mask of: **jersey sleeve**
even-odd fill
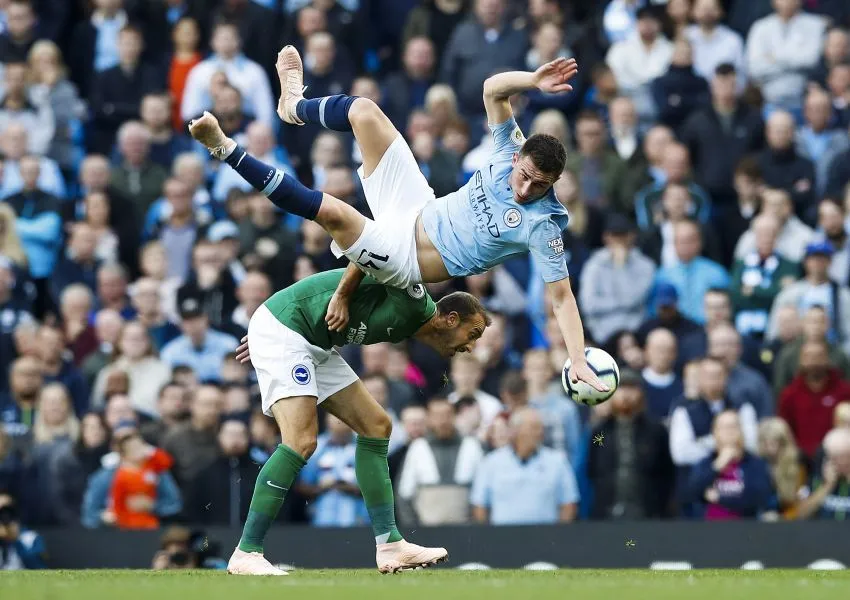
[[[546,283],[561,281],[569,276],[564,249],[564,244],[560,229],[552,219],[546,219],[532,229],[529,240],[529,250],[537,267]]]
[[[493,136],[495,144],[493,155],[497,157],[510,157],[520,149],[526,140],[514,117],[511,117],[503,123],[489,126]]]

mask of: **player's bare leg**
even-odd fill
[[[448,554],[444,548],[427,548],[406,541],[398,531],[395,521],[393,492],[387,462],[387,453],[392,424],[388,415],[366,389],[360,380],[331,396],[323,403],[323,407],[348,425],[358,435],[355,462],[357,480],[369,513],[376,541],[376,561],[380,573],[393,573],[401,571],[427,567],[447,560]]]
[[[239,575],[287,575],[285,571],[273,566],[263,555],[263,543],[268,530],[275,519],[285,499],[286,493],[296,480],[301,469],[315,450],[318,431],[318,422],[316,410],[316,396],[302,396],[281,399],[272,405],[271,411],[280,429],[282,442],[259,472],[242,536],[228,563],[227,573]]]
[[[353,131],[361,150],[364,173],[367,177],[374,171],[387,149],[400,134],[390,120],[373,101],[366,98],[340,95],[306,101],[316,106],[298,106],[304,100],[303,65],[299,52],[292,46],[285,46],[278,54],[276,67],[280,82],[281,92],[277,111],[280,118],[287,123],[295,125],[303,125],[307,122],[316,122],[329,129],[341,131]]]
[[[325,229],[341,248],[348,248],[358,240],[365,225],[365,217],[354,208],[338,198],[305,187],[289,175],[256,159],[237,146],[236,142],[225,135],[216,117],[206,111],[201,117],[190,122],[189,131],[192,137],[204,145],[215,158],[226,162],[257,190],[263,193],[276,205],[286,211],[315,221]]]

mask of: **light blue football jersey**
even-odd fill
[[[465,276],[484,272],[518,254],[530,251],[546,283],[559,281],[569,276],[561,233],[567,226],[568,214],[551,189],[544,197],[525,205],[515,202],[510,185],[513,156],[526,140],[513,117],[506,122],[490,127],[495,140],[495,148],[485,167],[474,174],[467,184],[455,192],[429,202],[422,211],[422,221],[426,232],[441,255],[451,277]]]

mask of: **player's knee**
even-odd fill
[[[353,103],[349,111],[349,121],[353,127],[360,127],[369,124],[377,123],[382,120],[384,116],[380,108],[370,99],[363,97],[358,97]]]
[[[305,459],[309,459],[315,451],[317,447],[317,439],[316,435],[309,432],[303,432],[295,437],[290,445],[291,448]]]
[[[369,431],[366,435],[369,437],[382,438],[389,438],[392,432],[392,420],[385,412],[381,412],[381,416],[371,420],[368,426]]]

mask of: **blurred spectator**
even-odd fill
[[[668,329],[658,328],[651,331],[646,339],[644,355],[646,365],[640,373],[644,397],[641,404],[645,404],[647,416],[656,421],[665,421],[669,416],[674,401],[683,395],[684,391],[682,378],[676,373],[677,353],[678,348],[676,338]]]
[[[93,230],[87,223],[78,223],[73,226],[64,254],[57,262],[55,275],[50,278],[49,284],[53,301],[58,304],[60,296],[67,287],[77,284],[82,284],[93,293],[97,283],[97,273],[101,266],[101,262],[95,255],[97,240]]]
[[[161,446],[169,432],[183,424],[188,410],[186,399],[187,395],[186,389],[172,380],[165,384],[159,389],[156,404],[156,412],[157,418],[141,425],[140,432],[144,439],[149,443],[156,446]]]
[[[106,262],[115,262],[119,260],[119,239],[116,233],[112,228],[110,223],[112,219],[111,215],[112,207],[109,197],[104,192],[90,192],[83,200],[83,206],[85,213],[85,223],[92,229],[95,237],[95,257]]]
[[[295,260],[297,239],[295,234],[289,229],[283,226],[274,204],[261,194],[255,193],[249,197],[250,206],[249,217],[239,222],[240,238],[240,247],[243,253],[243,263],[252,265],[263,270],[271,278],[273,289],[282,289],[292,283],[292,272]]]
[[[626,173],[625,165],[615,152],[607,146],[605,123],[595,112],[585,111],[578,116],[575,127],[578,151],[569,154],[566,167],[578,177],[584,198],[589,205],[604,208],[612,208],[622,210],[628,207],[628,203],[620,197],[622,183]]]
[[[500,382],[502,375],[513,366],[517,365],[518,358],[514,353],[511,332],[508,328],[508,322],[506,316],[491,311],[489,315],[491,319],[491,323],[476,344],[473,351],[474,355],[484,367],[484,376],[480,388],[494,395],[499,392]]]
[[[39,156],[46,154],[52,142],[55,131],[55,122],[53,112],[47,99],[33,93],[28,79],[28,67],[26,62],[6,63],[3,72],[3,95],[0,101],[0,130],[6,130],[11,123],[21,124],[29,132],[27,151]]]
[[[635,32],[637,24],[637,13],[642,4],[639,0],[611,0],[606,6],[602,16],[602,26],[603,32],[608,42],[612,44],[623,41]]]
[[[845,427],[839,427],[829,432],[824,440],[824,448],[826,455],[826,460],[820,474],[814,474],[811,479],[809,487],[809,495],[800,505],[798,511],[799,518],[803,519],[813,517],[831,520],[840,520],[846,512],[850,502],[848,494],[850,478],[850,430]]]
[[[0,570],[34,570],[47,568],[47,553],[45,543],[41,535],[34,531],[22,526],[13,496],[4,493],[0,495]],[[16,1],[15,5],[21,3]]]
[[[323,31],[314,33],[307,38],[304,53],[305,66],[304,73],[304,84],[314,90],[312,93],[320,95],[330,95],[342,93],[350,89],[354,76],[342,52],[338,53],[337,40],[330,33]]]
[[[385,408],[398,414],[405,407],[415,402],[415,391],[412,385],[404,379],[403,374],[398,374],[394,377],[390,377],[391,347],[390,343],[380,343],[361,347],[362,376],[366,377],[376,375],[385,381],[387,390],[387,402]]]
[[[532,45],[526,56],[525,66],[529,71],[534,71],[541,66],[562,57],[570,58],[576,55],[565,45],[565,32],[561,25],[548,17],[537,25],[531,37]],[[531,90],[526,94],[528,102],[527,109],[532,115],[547,109],[555,109],[560,110],[567,114],[574,112],[581,100],[580,94],[576,93],[564,94],[551,94],[537,90]],[[545,0],[537,4],[558,6]]]
[[[441,60],[441,80],[450,85],[457,93],[461,112],[470,117],[477,117],[483,113],[482,87],[485,79],[498,70],[519,69],[523,65],[528,42],[526,31],[513,26],[507,19],[507,0],[474,0],[472,14],[469,19],[458,25],[453,31]]]
[[[210,224],[211,217],[206,211],[194,209],[192,198],[192,190],[183,182],[175,178],[168,178],[163,187],[165,202],[160,212],[158,220],[153,223],[150,231],[146,232],[150,238],[156,238],[161,242],[168,256],[168,276],[185,280],[189,273],[193,248],[200,229]]]
[[[735,198],[735,205],[731,206],[726,213],[723,227],[720,233],[723,257],[723,264],[730,264],[734,262],[736,245],[741,237],[749,228],[751,221],[761,208],[762,202],[763,181],[757,159],[750,154],[738,161],[734,169],[733,182]],[[793,210],[789,213],[789,218],[794,219],[790,217]]]
[[[186,423],[175,426],[166,433],[162,441],[162,446],[175,460],[174,475],[183,490],[192,483],[200,471],[213,462],[219,454],[217,436],[221,411],[223,407],[222,392],[214,385],[200,385],[191,395],[189,403],[189,419]]]
[[[767,462],[745,450],[744,436],[738,413],[733,410],[725,410],[715,417],[712,429],[714,452],[695,465],[690,474],[688,484],[688,494],[692,502],[704,505],[703,519],[713,521],[758,517],[770,507],[773,490]]]
[[[246,56],[255,61],[260,62],[269,60],[277,49],[276,28],[277,14],[277,6],[273,12],[269,2],[260,2],[245,0],[226,0],[218,3],[209,16],[211,23],[234,23],[238,28],[239,37],[244,41],[244,51]]]
[[[684,33],[692,45],[694,69],[697,74],[706,79],[711,79],[720,65],[730,64],[738,75],[738,89],[743,88],[745,66],[743,41],[740,35],[721,22],[724,16],[724,10],[720,0],[694,0],[692,14],[695,24],[688,26]]]
[[[833,197],[842,197],[850,180],[850,149],[848,149],[834,157],[828,168],[827,174],[826,191],[826,195]],[[850,95],[850,66],[847,67],[848,73],[847,82],[848,95]]]
[[[813,230],[806,225],[795,215],[791,196],[786,191],[778,189],[765,189],[762,194],[762,204],[761,213],[770,215],[778,219],[780,228],[775,244],[775,250],[780,255],[791,262],[798,263],[803,262],[807,246],[814,236]],[[754,229],[752,225],[740,238],[735,248],[735,259],[744,260],[747,255],[758,251],[755,236]]]
[[[850,314],[850,290],[840,287],[829,279],[829,268],[833,250],[829,242],[814,242],[807,245],[803,263],[804,271],[804,278],[785,287],[775,299],[771,313],[767,336],[772,339],[776,334],[776,316],[778,309],[784,306],[795,306],[800,313],[812,306],[821,306],[826,310],[829,324],[827,338],[829,342],[840,345],[847,351],[850,347],[850,322],[843,316]]]
[[[412,512],[407,522],[431,525],[462,523],[469,521],[469,489],[483,456],[481,445],[474,437],[464,436],[457,431],[454,424],[455,412],[448,400],[443,398],[433,398],[428,403],[428,433],[411,444],[401,471],[397,489],[399,500],[410,503]]]
[[[132,305],[136,312],[136,320],[145,327],[155,350],[158,350],[180,335],[180,329],[166,317],[163,310],[163,300],[157,281],[151,278],[143,277],[136,281],[131,293]]]
[[[276,104],[273,100],[270,84],[267,75],[260,65],[241,54],[242,42],[238,28],[234,23],[222,22],[215,26],[211,40],[212,55],[192,68],[186,81],[182,100],[181,115],[184,122],[198,116],[206,109],[212,108],[209,99],[210,85],[215,73],[224,72],[227,82],[238,90],[243,98],[248,101],[247,111],[266,124],[273,127],[276,123],[275,110]]]
[[[93,135],[90,148],[97,152],[107,154],[111,151],[117,131],[124,123],[139,118],[141,101],[145,95],[161,90],[164,86],[160,75],[155,68],[141,62],[141,55],[144,48],[144,39],[141,31],[133,26],[127,25],[120,30],[117,43],[119,59],[117,65],[99,72],[94,78],[91,93],[91,103],[94,114],[93,123]]]
[[[94,297],[90,289],[83,284],[75,284],[64,289],[59,302],[60,309],[59,313],[61,325],[66,339],[66,345],[72,356],[75,366],[80,367],[88,356],[97,349],[98,343],[97,337],[89,318],[93,309]]]
[[[573,268],[585,261],[587,256],[581,257],[582,252],[586,254],[590,248],[599,248],[602,244],[602,236],[606,218],[604,211],[597,207],[590,206],[585,202],[578,178],[573,172],[565,169],[553,187],[557,198],[567,209],[570,215],[567,231],[561,233],[563,238],[572,238],[573,246],[568,264],[571,274],[576,278],[580,273],[581,269]],[[583,250],[576,252],[576,246],[580,246]],[[565,248],[570,246],[566,243],[570,240],[565,240]]]
[[[126,391],[129,387],[129,381],[125,374],[119,371],[115,371],[114,375],[114,381],[123,385],[114,385],[114,389],[110,389],[103,415],[110,434],[114,434],[119,428],[129,425],[134,426],[138,424],[138,416],[133,409],[129,398]],[[104,464],[110,464],[115,465],[118,461],[107,462]],[[124,375],[123,382],[116,375]],[[118,387],[125,388],[119,391]],[[117,458],[113,453],[112,458]],[[109,377],[112,382],[113,377]],[[108,385],[108,387],[113,388],[113,386]]]
[[[625,520],[661,518],[669,515],[674,472],[668,449],[667,429],[645,411],[641,380],[636,372],[625,369],[621,372],[619,386],[610,401],[611,414],[596,425],[591,433],[587,467],[588,477],[593,488],[593,498],[590,519],[621,519]]]
[[[89,355],[81,366],[81,370],[89,387],[92,388],[98,373],[111,361],[116,350],[118,338],[123,326],[123,319],[117,311],[110,309],[102,309],[95,314],[93,326],[98,343],[98,347]]]
[[[403,70],[388,75],[383,82],[384,110],[398,129],[402,129],[407,122],[410,111],[424,106],[426,93],[433,82],[436,62],[435,51],[432,41],[426,37],[413,37],[406,41],[402,60]]]
[[[806,72],[817,64],[823,45],[826,21],[820,17],[801,12],[802,0],[777,0],[772,3],[776,12],[756,21],[749,30],[747,40],[747,53],[748,71],[753,80],[760,86],[763,96],[770,106],[786,108],[798,108],[806,83]]]
[[[810,82],[814,82],[822,88],[827,89],[828,87],[827,81],[833,68],[840,65],[850,57],[850,33],[845,29],[840,26],[836,25],[830,28],[826,33],[822,56],[820,58],[818,63],[809,73],[809,78]]]
[[[233,325],[247,333],[248,324],[255,311],[272,295],[273,291],[269,278],[261,272],[249,272],[242,281],[236,291],[236,296],[240,303],[233,312],[229,320]]]
[[[759,426],[759,455],[768,465],[776,495],[778,512],[781,517],[787,519],[795,519],[797,512],[797,508],[806,480],[806,472],[801,461],[801,456],[787,423],[778,417],[770,417],[762,420]]]
[[[160,357],[164,362],[172,367],[183,365],[191,367],[202,381],[218,381],[220,368],[224,355],[235,350],[239,342],[232,336],[210,328],[209,318],[196,298],[186,298],[180,305],[181,330],[183,334],[170,342],[161,350]]]
[[[703,188],[694,182],[691,177],[691,168],[689,155],[687,147],[682,144],[672,142],[664,145],[661,151],[661,171],[653,175],[654,183],[650,183],[639,191],[635,198],[635,206],[638,226],[642,229],[649,229],[654,223],[658,223],[661,217],[661,199],[666,186],[673,184],[680,184],[687,187],[691,201],[688,211],[690,216],[705,224],[709,219],[712,208],[711,199]]]
[[[442,56],[454,30],[467,16],[466,9],[470,3],[466,0],[431,0],[420,4],[411,10],[403,31],[403,39],[405,46],[415,37],[422,37],[432,40],[434,47],[436,64],[441,63]]]
[[[135,320],[124,326],[118,341],[118,352],[117,357],[110,366],[101,371],[97,378],[92,396],[92,406],[99,407],[103,404],[106,380],[111,370],[120,370],[126,372],[130,380],[129,394],[134,410],[142,414],[153,417],[157,416],[156,403],[156,396],[161,387],[172,377],[170,367],[158,358],[150,336],[145,326]]]
[[[172,101],[168,93],[159,93],[149,93],[143,96],[140,105],[140,115],[142,123],[147,127],[151,137],[150,153],[153,161],[167,169],[171,166],[177,156],[182,153],[193,151],[193,141],[184,134],[176,134],[171,122],[171,107]]]
[[[794,144],[795,132],[794,118],[789,112],[775,110],[767,120],[766,127],[767,147],[759,155],[759,161],[764,180],[768,186],[786,191],[791,195],[796,212],[805,218],[808,210],[814,205],[816,188],[815,169],[813,162],[799,154]]]
[[[715,449],[715,439],[711,436],[712,426],[716,416],[725,411],[733,410],[738,412],[744,445],[748,451],[755,451],[757,447],[757,416],[753,406],[726,395],[728,378],[728,370],[721,358],[705,357],[699,363],[696,382],[698,395],[697,399],[685,399],[672,410],[670,424],[670,451],[673,462],[679,467],[691,467],[710,456]]]
[[[777,252],[776,245],[779,232],[779,221],[771,214],[765,213],[753,220],[752,229],[755,249],[736,261],[732,269],[730,291],[735,310],[735,325],[740,334],[763,336],[767,329],[769,313],[776,297],[782,289],[795,281],[799,270],[798,264],[791,262]]]
[[[703,304],[703,298],[709,289],[729,287],[729,275],[723,267],[715,262],[700,256],[702,249],[702,238],[699,226],[695,221],[682,221],[674,226],[674,244],[678,263],[672,266],[660,268],[656,274],[656,282],[667,282],[676,287],[683,314],[698,323],[703,323],[705,319]]]
[[[705,189],[712,199],[714,208],[721,211],[721,215],[734,211],[736,187],[733,182],[742,157],[761,149],[764,143],[764,128],[759,112],[739,99],[736,89],[738,72],[729,63],[722,63],[706,76],[710,81],[711,103],[693,111],[684,122],[681,132],[682,140],[688,148],[692,160],[695,180]],[[700,0],[704,3],[717,3],[717,0]]]
[[[109,452],[108,439],[109,435],[102,415],[95,413],[87,413],[79,422],[79,436],[75,443],[64,446],[63,452],[57,454],[55,464],[51,467],[62,476],[57,476],[54,482],[57,506],[63,508],[63,512],[57,515],[63,525],[78,525],[83,496],[88,478],[101,467],[101,460]]]
[[[607,54],[606,61],[614,73],[620,93],[633,96],[654,79],[664,74],[670,65],[673,53],[673,44],[662,35],[659,17],[651,7],[644,6],[637,11],[637,23],[636,30],[613,44]],[[639,115],[643,112],[638,108]]]
[[[95,0],[93,10],[89,19],[76,24],[72,38],[70,62],[75,82],[84,94],[88,93],[96,74],[117,66],[120,62],[118,44],[121,30],[128,24],[128,16],[123,7],[123,0]]]
[[[693,50],[690,42],[682,36],[674,42],[670,66],[664,74],[654,79],[649,85],[655,106],[658,121],[678,131],[690,114],[699,109],[708,106],[710,100],[708,83],[703,76],[695,72],[693,62]]]
[[[814,164],[815,172],[815,190],[817,198],[821,198],[826,190],[829,167],[834,159],[850,147],[850,142],[845,132],[835,129],[831,126],[832,112],[832,102],[829,94],[818,88],[813,88],[807,92],[804,105],[804,125],[797,130],[796,137],[797,151],[799,155],[808,159]]]
[[[473,397],[477,403],[481,414],[481,427],[486,429],[490,424],[503,409],[501,402],[498,398],[484,391],[480,387],[483,377],[483,366],[474,355],[461,353],[452,358],[451,369],[449,376],[454,390],[449,394],[448,399],[452,404],[456,404],[463,397]]]
[[[110,491],[109,516],[106,520],[120,529],[154,529],[160,526],[159,516],[178,513],[182,507],[179,496],[170,499],[170,510],[164,515],[157,511],[157,504],[163,502],[157,482],[174,464],[174,459],[164,450],[150,446],[144,442],[136,429],[125,428],[114,435],[113,443],[117,447],[121,462],[115,472]]]
[[[0,416],[7,432],[11,436],[19,436],[27,434],[33,426],[36,418],[36,403],[39,391],[44,382],[41,366],[39,359],[23,356],[12,362],[9,371],[9,393],[3,395],[2,403],[0,403]]]
[[[850,243],[848,243],[848,232],[845,226],[846,215],[845,207],[839,200],[831,198],[825,198],[818,204],[818,227],[819,233],[832,247],[834,252],[831,260],[829,274],[830,280],[846,288],[850,279]]]
[[[12,271],[25,270],[27,265],[27,258],[16,230],[16,214],[7,202],[0,204],[0,254],[10,263],[9,267]]]
[[[65,345],[65,338],[64,333],[59,327],[43,325],[39,328],[37,337],[38,351],[45,383],[58,382],[63,384],[67,389],[72,399],[74,411],[78,416],[87,413],[89,402],[89,392],[88,387],[80,372],[69,358]]]
[[[164,183],[167,178],[167,171],[150,160],[151,135],[146,127],[137,121],[127,121],[118,131],[117,137],[118,147],[121,157],[121,163],[112,169],[111,183],[121,194],[131,200],[136,222],[140,222],[150,206],[162,193]]]
[[[37,18],[33,5],[29,0],[10,0],[4,6],[4,31],[0,36],[0,63],[6,63],[21,62],[26,60],[27,55],[37,38],[36,26]]]
[[[655,273],[655,265],[639,250],[635,248],[633,226],[626,216],[611,213],[607,220],[604,236],[605,247],[595,252],[587,262],[582,272],[579,298],[582,307],[585,324],[597,344],[605,344],[615,332],[623,329],[634,330],[644,321],[646,306]]]
[[[164,315],[172,320],[176,320],[177,316],[176,303],[177,291],[182,284],[182,280],[175,276],[168,276],[168,257],[164,246],[157,240],[143,245],[140,252],[140,264],[142,276],[153,280],[158,284]]]
[[[28,309],[28,302],[15,297],[15,276],[12,265],[8,258],[0,254],[0,395],[8,390],[8,369],[16,354],[14,335],[15,329],[22,323],[33,323],[33,318]],[[4,226],[0,222],[0,227]]]
[[[247,516],[256,477],[257,466],[249,456],[249,434],[247,424],[238,420],[227,420],[222,423],[218,433],[218,445],[220,454],[216,460],[199,472],[186,492],[185,512],[189,521],[193,523],[238,526],[243,523]]]
[[[184,123],[181,114],[181,108],[186,85],[189,74],[193,68],[201,62],[203,57],[199,51],[200,39],[200,29],[197,21],[189,16],[183,16],[173,27],[171,31],[171,39],[174,50],[170,61],[168,75],[168,89],[173,101],[171,120],[172,127],[176,130],[182,130]]]
[[[68,451],[77,441],[80,435],[80,423],[74,414],[68,392],[62,384],[52,383],[41,388],[36,405],[36,416],[32,431],[34,444],[33,458],[38,474],[38,485],[44,508],[40,521],[52,524],[73,524],[79,506],[67,505],[60,496],[60,481],[67,475],[59,469],[59,458]]]
[[[783,389],[778,402],[778,415],[788,423],[802,452],[811,458],[823,439],[832,426],[835,406],[841,402],[850,401],[850,384],[843,380],[840,372],[829,361],[829,347],[824,341],[807,341],[801,346],[798,370],[798,375]]]
[[[396,486],[397,486],[406,457],[411,445],[417,440],[424,437],[428,433],[427,424],[427,413],[424,407],[416,405],[404,407],[399,416],[405,443],[389,455],[388,461],[390,472],[390,476]],[[474,430],[465,430],[457,429],[460,435],[474,435],[477,430],[477,426]]]
[[[554,370],[547,351],[543,350],[530,350],[525,353],[522,373],[527,389],[528,405],[538,410],[544,423],[544,445],[553,449],[564,452],[571,464],[577,464],[579,460],[580,448],[582,441],[582,427],[581,418],[577,406],[564,395],[561,381],[554,377]]]
[[[499,265],[484,273],[467,276],[465,280],[467,291],[480,299],[487,310],[498,312],[512,317],[523,314],[528,306],[525,291],[503,265]]]
[[[631,172],[645,167],[646,158],[643,154],[641,146],[642,140],[638,127],[636,110],[633,101],[626,97],[618,97],[610,102],[609,121],[611,142],[614,149],[621,160],[625,162],[627,171],[626,175],[627,179]],[[633,197],[624,197],[624,188],[621,184],[619,192],[624,212],[631,212]]]
[[[0,140],[0,148],[5,158],[2,181],[0,185],[0,193],[5,199],[24,190],[38,190],[42,192],[51,194],[61,199],[66,198],[66,185],[59,167],[57,163],[48,157],[28,154],[30,134],[25,123],[13,120],[3,129],[3,136]],[[26,161],[27,169],[23,168]]]
[[[655,125],[647,130],[643,138],[641,148],[642,160],[632,164],[628,172],[628,178],[624,185],[622,196],[629,204],[629,213],[633,213],[638,192],[651,184],[663,185],[667,178],[662,166],[666,146],[675,140],[673,132],[667,127],[662,125]]]
[[[223,72],[218,70],[213,76],[211,83],[212,104],[210,110],[217,118],[223,131],[230,137],[237,136],[243,134],[246,128],[253,120],[253,116],[246,112],[242,95],[237,88],[228,83]]]
[[[684,315],[679,308],[679,296],[676,286],[663,280],[656,283],[653,290],[651,304],[651,310],[656,316],[648,319],[641,325],[637,332],[637,340],[642,343],[650,331],[659,327],[668,328],[676,337],[681,348],[683,339],[690,335],[700,331],[700,325]],[[634,364],[631,368],[639,368]]]
[[[350,527],[355,525],[364,524],[368,521],[368,514],[356,482],[355,471],[355,450],[354,435],[350,428],[335,416],[328,414],[326,418],[326,432],[319,437],[316,450],[302,471],[296,489],[310,501],[311,525],[318,527]]]
[[[127,294],[128,274],[122,265],[115,263],[108,263],[100,266],[97,273],[97,297],[98,309],[108,308],[118,311],[124,319],[132,319],[135,315]]]
[[[754,408],[760,419],[774,414],[774,401],[769,384],[761,374],[741,361],[743,349],[740,335],[732,325],[720,324],[711,329],[708,333],[708,354],[724,363],[728,373],[726,396],[733,399],[739,403],[747,403]]]
[[[510,444],[493,451],[484,458],[475,476],[470,497],[472,505],[473,517],[477,522],[498,525],[539,524],[572,522],[576,517],[579,495],[574,473],[563,453],[542,446],[544,434],[543,422],[538,412],[531,408],[524,408],[513,413],[510,418]]]

